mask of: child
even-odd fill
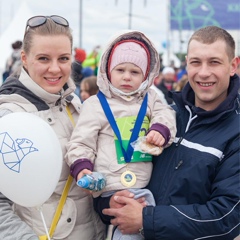
[[[97,82],[97,78],[94,74],[93,76],[85,77],[80,84],[80,96],[83,103],[87,98],[88,98],[93,95],[97,94],[98,90]]]
[[[107,186],[101,191],[93,193],[93,197],[97,197],[102,194],[108,196],[118,190],[131,188],[131,191],[136,195],[143,191],[146,193],[147,189],[142,189],[148,184],[152,170],[151,155],[137,151],[133,151],[130,143],[134,142],[139,137],[146,136],[146,142],[159,148],[169,146],[173,141],[176,132],[175,113],[168,105],[162,103],[155,91],[150,88],[154,80],[158,75],[160,67],[159,55],[152,43],[143,33],[136,31],[129,31],[119,35],[110,42],[103,53],[100,62],[97,83],[99,87],[99,91],[98,95],[89,97],[84,103],[81,110],[80,117],[70,141],[68,145],[68,163],[71,168],[71,174],[77,180],[81,178],[84,174],[89,174],[92,170],[103,173],[107,180]],[[120,237],[120,231],[115,231],[113,239],[125,239]],[[131,239],[142,239],[133,234]],[[154,205],[153,199],[147,199],[147,201]]]

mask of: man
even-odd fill
[[[240,131],[239,123],[240,105],[240,99],[238,95],[239,85],[239,78],[236,73],[237,65],[237,59],[234,55],[235,45],[233,38],[223,29],[213,26],[209,26],[196,31],[189,40],[187,56],[187,68],[189,81],[182,92],[171,93],[176,104],[175,108],[177,113],[177,132],[175,143],[163,151],[161,155],[153,160],[153,172],[148,187],[152,192],[156,202],[156,206],[146,206],[133,199],[133,195],[125,190],[115,194],[111,199],[95,199],[95,208],[101,215],[102,221],[108,221],[107,215],[115,217],[110,222],[121,230],[123,234],[136,233],[140,230],[145,239],[174,239],[182,240],[195,239],[224,240],[233,239],[239,235],[240,217],[240,203],[239,198],[240,194],[239,179],[240,167],[239,163],[240,151],[239,141]],[[101,208],[105,208],[102,215]]]

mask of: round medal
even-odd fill
[[[124,172],[123,172],[121,176],[121,182],[123,186],[127,187],[131,187],[135,185],[136,181],[136,175],[132,172],[128,170]]]

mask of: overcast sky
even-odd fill
[[[29,7],[33,15],[52,15],[56,14],[64,17],[68,20],[73,31],[74,41],[74,45],[79,47],[80,43],[88,53],[95,46],[99,44],[104,45],[110,36],[119,30],[128,29],[131,24],[131,29],[143,31],[155,44],[159,52],[163,52],[163,44],[167,39],[167,0],[132,0],[132,10],[130,11],[130,0],[71,0],[69,1],[63,0],[0,0],[0,35],[4,33],[14,16],[17,12],[22,2],[25,1]],[[82,18],[80,16],[80,2],[82,2]],[[128,17],[130,12],[132,13],[132,17]],[[177,46],[175,46],[176,51],[178,51]],[[80,35],[80,26],[82,31]],[[82,20],[80,25],[80,17]],[[172,47],[174,48],[174,43]]]

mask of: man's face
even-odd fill
[[[227,96],[228,89],[230,80],[230,76],[233,76],[236,71],[237,65],[237,58],[229,59],[226,50],[226,45],[224,41],[218,40],[211,44],[204,44],[195,40],[192,40],[189,45],[188,50],[187,61],[187,65],[188,79],[191,86],[195,93],[195,105],[202,108],[206,110],[212,110],[216,108],[220,103],[224,101]]]

